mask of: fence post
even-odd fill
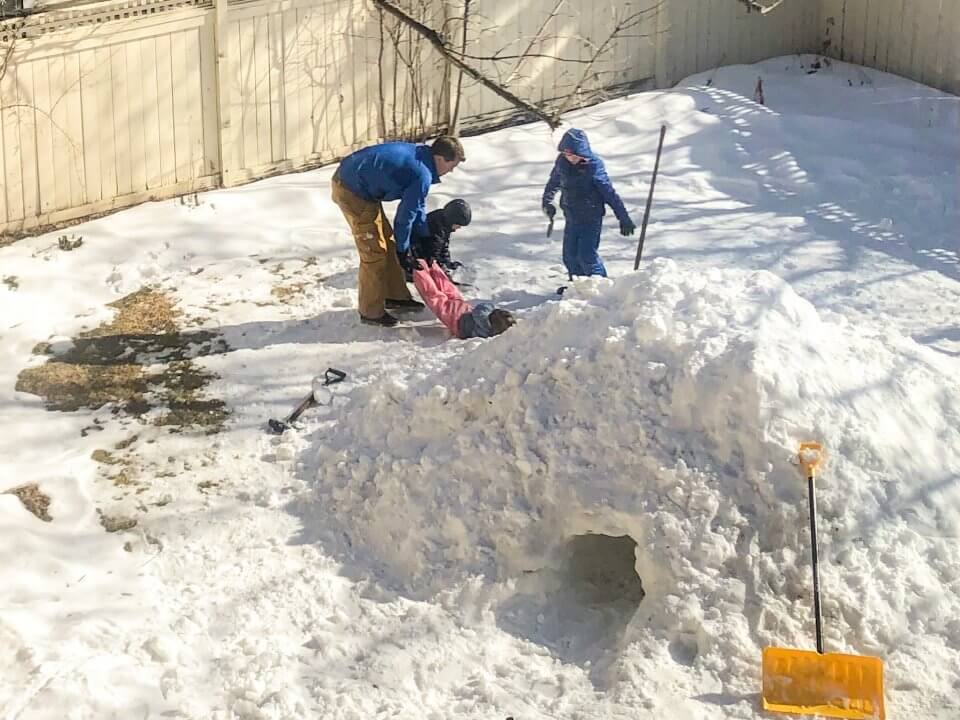
[[[217,110],[217,144],[218,160],[220,171],[220,187],[226,187],[230,185],[227,177],[228,169],[226,165],[229,160],[224,149],[226,137],[231,132],[230,113],[228,100],[229,92],[225,76],[227,70],[225,61],[227,54],[225,42],[225,32],[228,0],[214,0],[214,45],[216,96],[215,103]]]
[[[670,49],[668,41],[669,23],[669,16],[663,17],[669,13],[670,4],[661,2],[656,6],[656,15],[654,39],[654,77],[656,88],[668,88],[671,80],[667,68]]]

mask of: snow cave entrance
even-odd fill
[[[517,580],[516,593],[502,604],[497,613],[497,625],[513,634],[543,646],[562,661],[577,664],[586,669],[597,688],[608,688],[607,672],[619,655],[623,635],[644,596],[642,580],[635,572],[637,543],[628,535],[585,534],[573,536],[563,545],[551,567],[526,572]]]

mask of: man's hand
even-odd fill
[[[548,203],[543,205],[543,211],[546,216],[551,220],[553,220],[556,214],[557,209],[552,203]]]
[[[632,221],[628,218],[620,223],[620,229],[621,235],[625,236],[629,236],[635,233],[636,227]]]
[[[410,276],[416,267],[416,261],[410,247],[405,251],[397,250],[397,256],[399,263],[406,273]]]

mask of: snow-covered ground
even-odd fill
[[[512,128],[465,140],[469,160],[432,191],[433,208],[458,195],[473,205],[474,224],[454,235],[453,255],[469,267],[470,296],[517,310],[520,324],[491,341],[455,341],[427,315],[389,331],[356,323],[355,249],[328,189],[333,167],[137,208],[0,249],[0,491],[32,483],[50,497],[49,522],[40,521],[13,494],[0,494],[0,704],[4,720],[72,718],[758,718],[761,649],[766,645],[813,648],[806,486],[792,460],[799,440],[820,440],[830,453],[819,488],[825,631],[827,649],[880,656],[886,663],[888,718],[960,718],[960,232],[960,99],[890,75],[836,62],[811,73],[812,57],[788,57],[696,75],[671,91],[643,93],[570,114],[568,122],[586,130],[636,221],[642,216],[660,123],[669,126],[641,271],[632,273],[635,238],[620,238],[609,216],[601,250],[614,280],[581,280],[559,301],[561,229],[548,241],[538,200],[555,154],[555,140],[543,124]],[[111,303],[146,286],[175,298],[183,331],[214,330],[229,350],[191,349],[195,367],[218,376],[202,392],[224,401],[230,413],[221,432],[177,431],[111,408],[47,411],[41,398],[14,389],[21,371],[70,354],[80,334],[112,320]],[[349,373],[328,404],[307,412],[300,427],[276,438],[263,432],[266,418],[285,416],[329,365]],[[100,515],[137,521],[126,531],[106,533]],[[84,242],[71,252],[56,247],[61,235]],[[751,100],[760,75],[767,106]]]

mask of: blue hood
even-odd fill
[[[594,155],[590,146],[586,133],[582,130],[576,128],[572,128],[563,135],[558,145],[558,151],[569,150],[575,154],[585,158],[594,159]]]

